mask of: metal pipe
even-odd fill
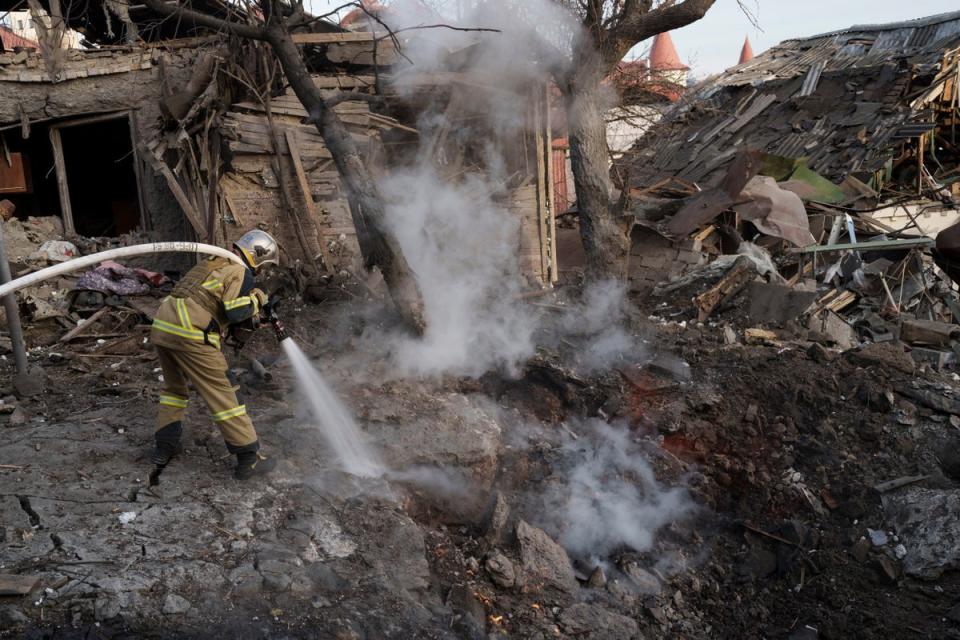
[[[26,375],[28,366],[25,345],[16,297],[11,293],[2,296],[2,300],[5,312],[8,330],[10,335],[15,362],[18,373]],[[5,285],[11,281],[11,274],[6,251],[3,226],[0,222],[0,284]]]

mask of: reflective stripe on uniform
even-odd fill
[[[217,422],[240,416],[246,415],[246,409],[245,405],[240,405],[234,408],[213,414],[212,419]]]
[[[188,399],[178,396],[170,394],[160,393],[159,402],[160,405],[178,408],[186,408],[188,405]]]
[[[253,299],[249,296],[242,296],[232,300],[223,302],[225,310],[232,310],[247,305],[254,304]]]
[[[152,327],[162,332],[189,339],[196,340],[201,342],[205,341],[205,335],[203,331],[192,329],[185,329],[177,325],[163,321],[158,319],[154,319]],[[215,333],[207,333],[206,340],[218,349],[220,345],[220,337]]]
[[[223,287],[223,282],[216,278],[212,278],[204,282],[203,282],[201,286],[208,290],[214,290]]]
[[[192,325],[186,305],[186,300],[182,298],[174,298],[175,301],[177,312],[181,327],[188,330],[192,330]]]

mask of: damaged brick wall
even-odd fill
[[[658,284],[684,274],[690,267],[702,264],[705,260],[694,239],[689,238],[680,243],[674,242],[643,227],[634,227],[631,237],[632,243],[629,272],[631,292],[648,293]]]
[[[161,69],[168,85],[183,85],[188,81],[198,50],[190,47],[178,47],[173,43],[165,43],[163,52],[158,48],[114,49],[107,51],[72,51],[56,81],[51,81],[37,53],[0,56],[0,126],[13,126],[8,135],[19,135],[30,130],[30,125],[42,125],[100,114],[132,111],[133,135],[139,141],[155,138],[160,115],[159,104],[164,85]],[[140,185],[145,209],[143,217],[147,227],[159,240],[179,240],[190,236],[190,231],[182,213],[162,177],[157,175],[138,158],[141,178]],[[34,126],[37,135],[47,135],[40,127]]]

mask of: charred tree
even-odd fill
[[[332,157],[345,186],[359,245],[367,269],[377,267],[381,272],[396,307],[407,324],[418,334],[422,334],[426,326],[422,297],[415,275],[404,256],[396,239],[386,226],[384,201],[374,180],[362,160],[358,147],[331,104],[327,101],[313,82],[308,68],[291,35],[291,30],[306,20],[303,13],[291,11],[291,7],[275,0],[261,0],[259,5],[263,18],[263,24],[250,24],[223,19],[191,9],[179,4],[168,4],[162,0],[145,0],[146,5],[159,14],[190,21],[197,25],[229,33],[235,36],[266,42],[271,48],[288,81],[310,116]]]
[[[605,113],[602,84],[634,46],[657,34],[684,26],[702,18],[716,0],[592,0],[574,3],[556,0],[576,12],[583,28],[573,44],[572,67],[553,74],[563,95],[567,114],[572,170],[578,206],[581,234],[586,255],[588,276],[594,279],[626,279],[630,246],[630,226],[624,216],[623,205],[612,201]]]

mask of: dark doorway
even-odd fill
[[[118,236],[133,231],[139,226],[140,214],[137,179],[134,163],[129,117],[125,116],[83,124],[58,126],[63,155],[70,209],[76,234],[84,236]]]
[[[31,127],[31,135],[26,139],[22,138],[20,126],[1,132],[12,162],[8,164],[5,156],[0,158],[0,199],[8,199],[15,205],[17,218],[25,219],[29,216],[59,216],[61,212],[54,159],[47,128],[36,124]],[[13,175],[15,169],[19,169],[19,175]]]

